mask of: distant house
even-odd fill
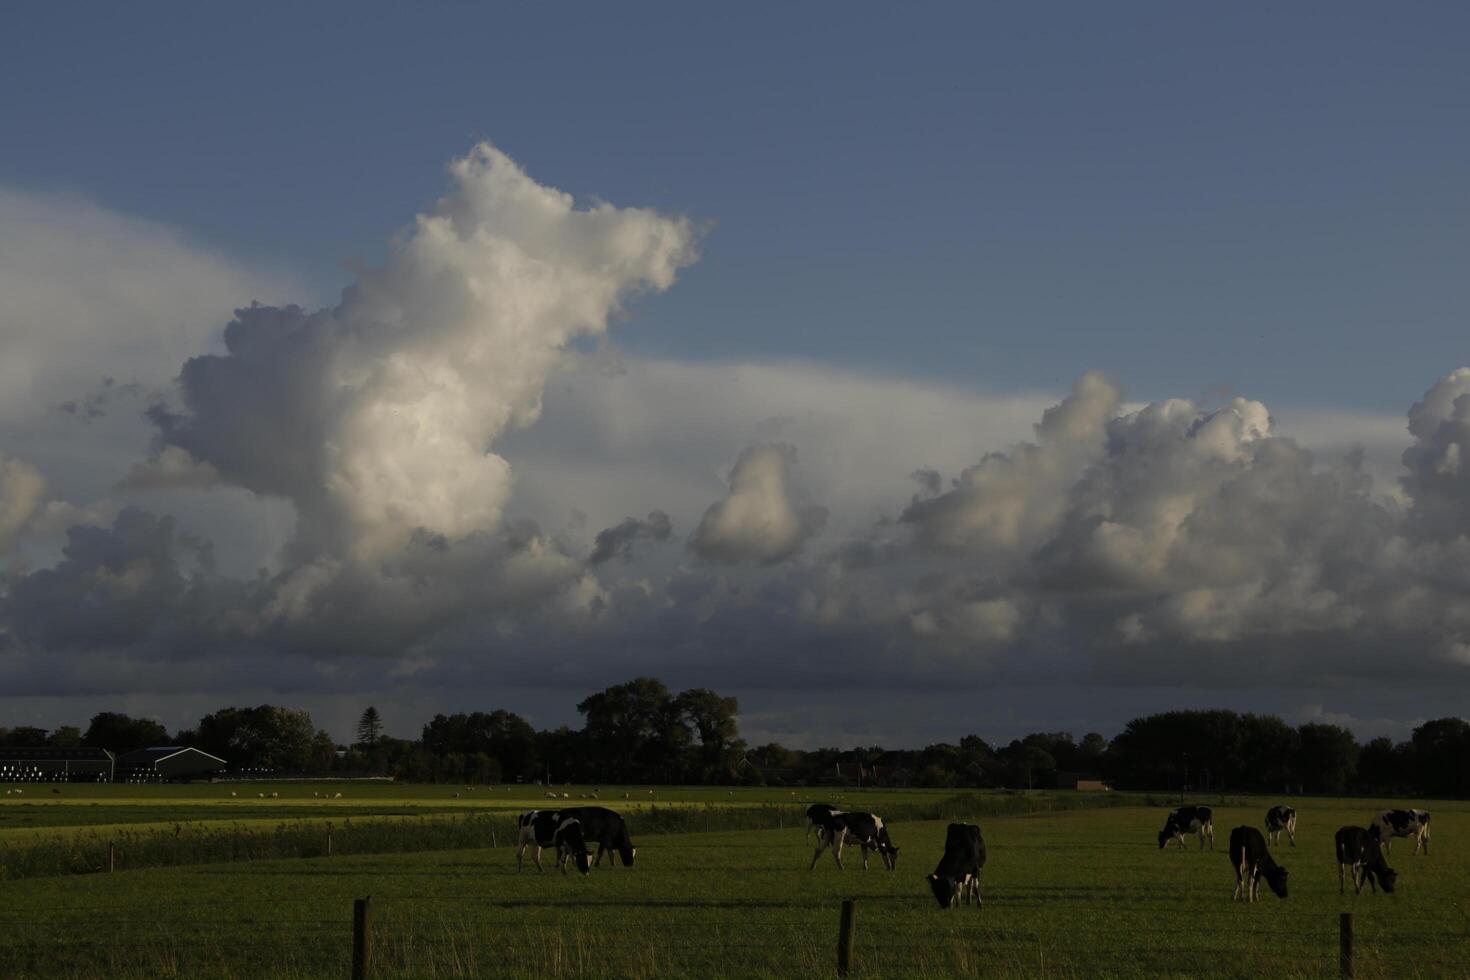
[[[0,748],[0,782],[109,782],[115,777],[115,759],[110,751],[93,748],[62,748],[42,746],[40,747]]]
[[[225,760],[191,747],[170,746],[146,748],[127,753],[117,759],[117,770],[120,779],[129,782],[159,782],[190,779],[211,776],[228,766]]]
[[[1111,791],[1113,787],[1099,776],[1091,774],[1058,771],[1057,776],[1057,789],[1073,789],[1081,791]]]

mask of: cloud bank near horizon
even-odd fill
[[[1066,396],[990,394],[805,364],[711,365],[619,357],[607,329],[637,298],[669,289],[699,250],[693,221],[604,203],[581,207],[484,143],[450,165],[451,189],[328,309],[244,304],[241,289],[289,289],[284,279],[233,268],[144,223],[4,191],[0,209],[43,231],[75,280],[93,276],[84,242],[138,240],[154,250],[128,274],[96,275],[86,310],[39,285],[0,315],[26,357],[27,388],[0,403],[0,660],[12,697],[194,697],[263,687],[314,699],[341,692],[488,691],[561,679],[590,688],[648,671],[788,703],[793,691],[830,706],[845,691],[909,691],[899,703],[954,690],[1172,687],[1205,695],[1257,686],[1341,693],[1311,703],[1325,717],[1367,711],[1352,689],[1466,691],[1470,677],[1470,367],[1447,372],[1410,409],[1398,444],[1389,425],[1316,413],[1300,426],[1320,452],[1284,433],[1266,405],[1240,396],[1215,407],[1177,398],[1132,405],[1105,374],[1084,372]],[[162,332],[137,295],[176,303]],[[47,341],[51,318],[65,318],[76,343]],[[0,233],[0,255],[30,254],[9,230]]]

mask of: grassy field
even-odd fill
[[[854,856],[840,873],[828,855],[811,871],[802,829],[656,835],[639,832],[637,810],[630,821],[640,850],[636,868],[601,868],[588,877],[516,870],[511,847],[218,864],[0,882],[0,977],[345,977],[350,963],[352,899],[372,895],[374,977],[832,976],[840,901],[857,900],[856,976],[1112,976],[1337,977],[1337,912],[1355,912],[1359,978],[1470,976],[1470,856],[1460,844],[1470,827],[1470,803],[1432,803],[1435,852],[1416,858],[1400,843],[1390,861],[1402,874],[1395,895],[1338,896],[1331,833],[1342,823],[1366,823],[1377,802],[1300,799],[1299,847],[1277,849],[1291,873],[1291,896],[1285,902],[1268,895],[1253,907],[1230,901],[1234,878],[1223,850],[1230,826],[1260,823],[1267,801],[1216,808],[1217,851],[1158,851],[1155,839],[1165,808],[1137,806],[980,819],[990,851],[982,909],[939,910],[921,880],[941,853],[945,821],[894,822],[899,871],[863,870]],[[198,798],[211,788],[95,788],[92,800],[72,793],[31,806],[52,807],[50,828],[77,827],[112,807],[259,807],[272,815],[296,808],[294,796],[236,804]],[[659,789],[659,807],[802,805],[816,791],[744,791]],[[445,787],[341,788],[349,808],[461,806]],[[918,791],[844,800],[878,810],[942,801],[947,794]],[[547,800],[508,793],[485,807],[515,810]],[[638,802],[619,791],[599,793],[603,804],[629,810]],[[4,824],[0,852],[28,830]],[[303,808],[322,805],[309,795],[321,787],[301,787]]]

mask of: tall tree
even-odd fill
[[[738,700],[733,697],[723,697],[708,689],[697,688],[684,691],[675,699],[674,708],[699,742],[692,754],[692,764],[686,767],[685,777],[701,783],[725,783],[733,780],[745,746],[738,736]]]
[[[590,696],[578,705],[577,710],[585,716],[584,734],[586,747],[593,755],[599,771],[617,780],[667,782],[677,778],[682,755],[691,739],[667,687],[657,679],[641,677]]]
[[[262,704],[254,708],[225,708],[201,718],[197,731],[199,748],[225,759],[232,767],[259,767],[292,771],[303,771],[311,767],[313,744],[317,734],[307,711]]]
[[[89,747],[104,748],[119,754],[143,748],[170,744],[169,734],[163,725],[150,719],[131,717],[125,714],[113,712],[101,712],[93,717],[82,739],[82,744]]]
[[[1298,728],[1298,748],[1294,766],[1299,782],[1307,792],[1335,795],[1343,793],[1350,783],[1358,765],[1360,749],[1351,732],[1341,727],[1329,724],[1307,723]]]
[[[356,731],[357,735],[357,741],[367,747],[371,747],[377,743],[382,735],[382,725],[379,713],[375,706],[369,706],[363,712],[359,720]]]

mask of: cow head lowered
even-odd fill
[[[1268,867],[1262,867],[1262,874],[1271,890],[1280,898],[1286,898],[1288,894],[1287,880],[1288,876],[1287,869],[1278,865]]]
[[[940,907],[947,909],[957,904],[960,893],[960,882],[955,879],[934,874],[929,874],[926,879]]]

